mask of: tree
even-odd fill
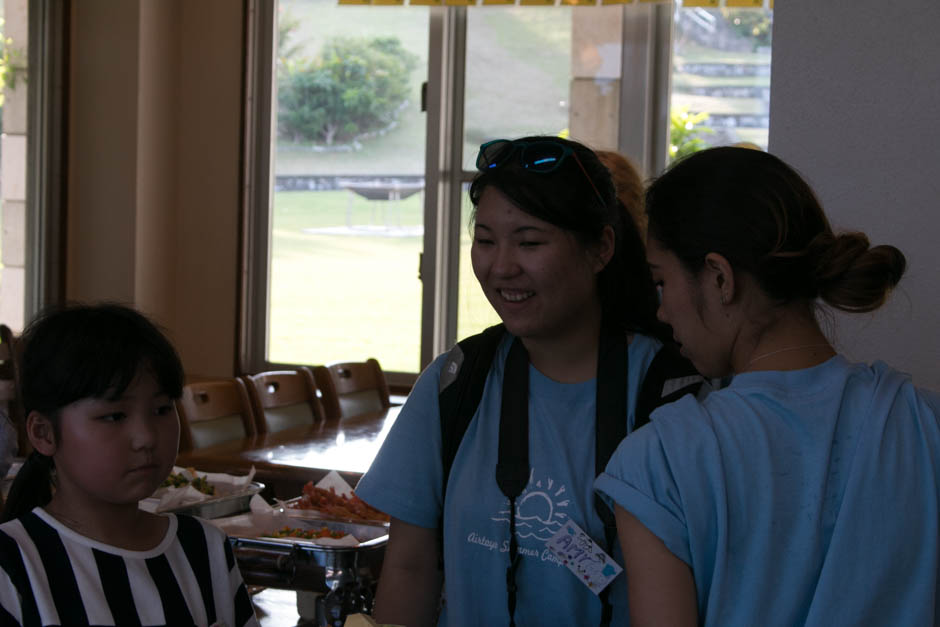
[[[4,19],[0,16],[0,107],[2,107],[4,100],[4,88],[15,89],[18,81],[25,80],[27,72],[26,66],[24,62],[24,56],[21,50],[14,48],[13,40],[9,37],[3,36],[2,32],[4,24]]]
[[[281,137],[297,142],[314,142],[328,145],[351,140],[364,133],[386,127],[396,120],[399,110],[407,103],[410,90],[410,75],[418,63],[416,55],[404,49],[398,39],[393,37],[369,38],[335,38],[326,43],[318,56],[312,60],[286,58],[279,91],[279,133]]]
[[[771,46],[772,26],[772,11],[767,11],[752,9],[725,9],[721,12],[730,25],[741,35],[752,40],[752,47],[755,51],[760,47],[767,47]]]
[[[293,41],[300,26],[300,20],[291,14],[284,6],[280,6],[277,21],[278,28],[276,60],[279,80],[289,60],[294,58],[302,51],[302,44]]]

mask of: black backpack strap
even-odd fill
[[[599,476],[605,469],[608,461],[619,444],[626,436],[626,420],[628,404],[627,391],[625,387],[629,369],[629,357],[627,337],[625,331],[602,333],[599,347],[596,392],[595,476]],[[594,499],[595,510],[604,525],[605,549],[611,553],[617,537],[616,521],[613,513],[602,500],[599,494],[595,492]],[[612,607],[609,602],[610,586],[606,586],[598,595],[602,605],[600,626],[605,627],[612,621]]]
[[[439,410],[441,426],[442,481],[441,490],[441,515],[438,525],[439,568],[443,571],[443,513],[449,476],[458,448],[482,397],[487,377],[498,347],[505,332],[504,324],[497,324],[459,342],[452,348],[446,357],[439,379]]]
[[[529,382],[529,356],[520,338],[515,337],[506,359],[502,391],[497,465],[494,472],[497,484],[509,503],[509,565],[506,572],[507,592],[507,604],[510,627],[515,627],[515,612],[517,591],[516,574],[519,564],[515,501],[527,485],[530,476],[528,436],[529,418],[528,414]]]
[[[441,372],[439,387],[439,402],[442,442],[441,446],[443,477],[441,502],[443,506],[450,470],[463,437],[482,398],[487,377],[505,329],[504,324],[497,324],[476,335],[466,338],[454,346],[448,354]]]
[[[652,411],[662,405],[676,400],[689,393],[696,395],[708,384],[706,380],[695,368],[689,360],[682,356],[674,345],[664,344],[651,362],[639,391],[635,411],[634,430],[646,424]]]

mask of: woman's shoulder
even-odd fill
[[[927,417],[935,425],[940,417],[940,392],[916,385],[909,374],[880,361],[876,361],[867,369],[871,374],[871,389],[872,405],[876,407],[880,404],[891,405],[891,414],[896,415],[900,413]]]
[[[912,411],[940,415],[940,394],[915,387],[908,375],[882,362],[871,364],[850,362],[840,355],[836,356],[814,367],[795,371],[761,371],[738,374],[725,387],[702,398],[685,397],[678,402],[665,405],[655,411],[651,418],[660,425],[660,432],[670,431],[687,440],[699,432],[756,427],[756,421],[769,416],[786,416],[790,420],[807,420],[834,419],[843,414],[872,417]]]
[[[789,399],[789,402],[818,402],[824,399],[843,403],[853,399],[865,399],[873,402],[878,399],[889,399],[905,394],[932,399],[937,399],[936,393],[916,387],[908,374],[881,361],[870,364],[862,362],[850,362],[844,355],[839,354],[813,367],[790,371],[763,371],[749,372],[736,375],[725,390],[725,394],[711,395],[714,400],[742,397],[759,397],[767,400],[774,399],[778,401]]]

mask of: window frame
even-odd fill
[[[24,268],[24,320],[30,320],[47,305],[63,301],[65,293],[65,267],[64,260],[67,188],[69,44],[71,6],[69,1],[29,0],[27,57],[29,61],[27,92],[28,110],[27,133],[25,239],[26,253]]]
[[[473,179],[475,172],[462,169],[464,84],[467,34],[467,11],[486,10],[482,7],[446,6],[429,8],[429,54],[423,106],[426,116],[424,238],[418,273],[422,282],[420,369],[456,342],[461,201],[463,185]],[[274,65],[277,2],[246,0],[243,113],[242,230],[240,244],[238,366],[242,373],[297,366],[267,361],[271,216],[273,170],[272,147],[275,120]],[[623,28],[618,150],[631,156],[646,176],[665,166],[668,146],[669,89],[673,18],[670,4],[625,5],[622,12]],[[419,373],[385,372],[391,387],[411,386]]]

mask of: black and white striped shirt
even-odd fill
[[[40,507],[19,518],[0,525],[0,625],[44,626],[53,625],[141,625],[254,627],[258,625],[244,584],[225,534],[209,523],[190,516],[171,515],[166,535],[158,546],[148,551],[129,551],[89,539],[64,526]]]

